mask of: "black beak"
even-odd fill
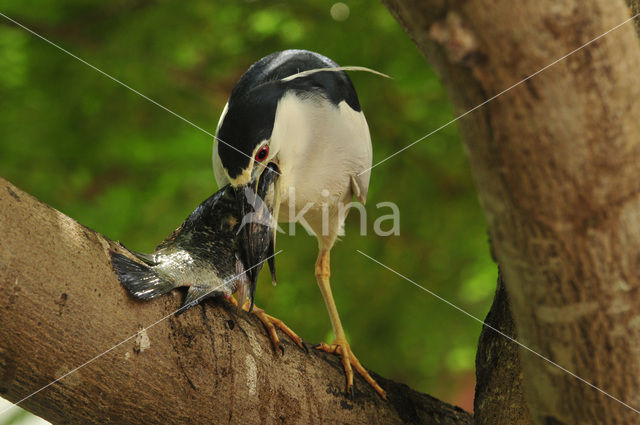
[[[270,268],[273,282],[275,282],[275,263],[273,259],[275,246],[276,217],[274,217],[274,207],[276,210],[279,202],[278,196],[277,179],[279,175],[278,167],[271,162],[265,167],[263,172],[253,181],[236,189],[236,195],[240,210],[242,219],[236,238],[240,253],[249,281],[248,295],[251,302],[249,312],[253,309],[255,291],[259,273],[266,258]],[[241,306],[246,300],[238,300]]]

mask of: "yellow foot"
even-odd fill
[[[332,345],[324,343],[316,344],[313,348],[329,353],[337,355],[341,357],[342,362],[346,377],[346,390],[347,394],[352,396],[353,378],[353,369],[355,369],[365,380],[368,384],[372,386],[377,393],[386,401],[386,393],[376,382],[370,375],[366,369],[362,366],[351,350],[350,346],[346,340],[340,341],[336,339]]]
[[[274,349],[277,353],[279,349],[284,356],[284,348],[280,343],[280,341],[276,331],[276,327],[283,332],[299,347],[303,350],[308,353],[308,349],[299,336],[286,325],[283,321],[268,314],[254,304],[251,314],[255,315],[263,324],[267,331]],[[229,297],[228,299],[230,303],[237,307],[238,304],[234,297]],[[248,300],[241,308],[245,311],[249,311],[250,304]]]

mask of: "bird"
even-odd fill
[[[249,306],[246,310],[256,315],[266,327],[274,347],[282,349],[269,316],[262,309],[253,308],[257,278],[264,261],[269,264],[273,281],[276,282],[273,238],[269,235],[275,231],[271,207],[279,172],[275,164],[267,169],[253,191],[248,191],[246,195],[227,185],[205,200],[150,254],[128,251],[130,256],[111,250],[112,266],[121,283],[133,297],[142,300],[149,300],[165,294],[178,287],[188,286],[187,294],[176,314],[181,314],[207,297],[223,297],[239,307],[247,299]],[[285,333],[290,334],[294,342],[303,349],[302,340],[286,327]],[[240,303],[232,297],[237,291]]]
[[[306,50],[287,50],[273,53],[257,61],[242,75],[232,90],[218,122],[213,147],[213,165],[216,182],[221,186],[228,184],[238,188],[254,185],[269,164],[276,163],[280,172],[277,188],[280,205],[275,207],[277,222],[302,222],[317,236],[319,250],[315,266],[315,276],[326,305],[334,333],[333,344],[319,343],[314,348],[340,356],[345,373],[347,394],[352,395],[354,368],[384,400],[386,393],[355,357],[347,340],[332,293],[330,283],[330,252],[342,230],[346,216],[338,207],[352,201],[353,197],[365,204],[369,185],[372,151],[369,128],[352,81],[345,72],[349,70],[366,71],[385,76],[381,73],[362,67],[341,67],[334,61],[320,54]]]

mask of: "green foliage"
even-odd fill
[[[391,81],[363,73],[351,73],[372,132],[375,163],[452,119],[454,112],[438,79],[414,45],[384,7],[376,2],[350,1],[348,19],[338,22],[330,17],[331,2],[217,1],[124,1],[104,2],[81,0],[46,3],[35,8],[20,0],[4,1],[3,12],[213,134],[220,113],[235,82],[252,62],[275,50],[302,48],[318,51],[345,65],[363,65],[393,76]],[[0,17],[0,175],[86,225],[139,251],[149,251],[186,217],[194,207],[216,190],[211,164],[211,137]],[[345,236],[332,253],[332,282],[337,305],[356,354],[364,364],[383,375],[452,402],[472,372],[480,324],[357,253],[357,248],[480,318],[485,318],[498,274],[490,258],[484,220],[478,204],[457,129],[453,124],[374,169],[367,208],[369,236],[359,236],[357,213],[348,219]],[[273,289],[265,272],[261,278],[257,299],[260,306],[285,321],[310,343],[331,338],[330,323],[313,274],[317,243],[298,226],[297,236],[278,236],[279,286]],[[397,203],[401,212],[401,235],[384,238],[373,235],[373,220],[389,210],[375,206],[384,200]]]

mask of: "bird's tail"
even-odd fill
[[[147,300],[164,294],[175,288],[175,283],[161,276],[148,265],[137,262],[121,254],[111,251],[112,265],[121,283],[135,298]]]

